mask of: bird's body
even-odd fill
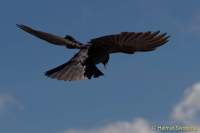
[[[95,66],[101,63],[104,65],[108,64],[110,54],[120,52],[124,53],[131,54],[138,51],[151,51],[164,44],[168,41],[169,36],[166,36],[166,33],[160,35],[158,30],[158,32],[123,32],[119,34],[105,36],[93,39],[88,43],[84,45],[76,40],[71,36],[61,37],[48,33],[36,30],[24,25],[16,25],[21,29],[37,37],[48,42],[56,45],[63,46],[70,49],[79,49],[79,52],[74,55],[69,61],[57,67],[50,70],[45,73],[48,77],[54,78],[60,80],[65,80],[69,81],[74,80],[91,79],[92,77],[96,78],[100,76],[105,75]]]

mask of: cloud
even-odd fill
[[[21,107],[17,99],[11,95],[5,94],[0,94],[0,113],[4,112],[6,109],[14,105],[16,106],[16,105],[21,108]]]
[[[138,118],[131,122],[118,122],[111,124],[109,124],[103,127],[95,129],[81,130],[73,129],[67,130],[61,133],[154,133],[151,128],[151,124],[150,126],[149,122],[142,118]]]
[[[186,90],[182,99],[175,107],[171,115],[172,118],[181,122],[188,124],[196,124],[200,125],[200,93],[200,83],[198,83],[187,89]]]
[[[194,132],[196,133],[200,133],[200,83],[196,83],[191,87],[186,89],[182,98],[174,107],[172,110],[172,111],[169,116],[171,117],[168,117],[173,119],[172,127],[176,122],[178,122],[184,124],[182,125],[191,126],[196,129],[198,130]],[[143,118],[139,118],[137,119],[136,119],[131,122],[124,121],[112,123],[107,125],[100,128],[84,130],[73,129],[69,129],[62,132],[60,133],[155,133],[155,127],[153,131],[152,128],[153,125],[148,121]],[[165,125],[169,125],[169,123]],[[189,132],[184,132],[187,133]]]

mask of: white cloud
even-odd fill
[[[93,129],[83,130],[79,130],[75,129],[67,130],[61,133],[154,133],[151,128],[151,126],[145,119],[139,118],[137,119],[132,122],[118,122],[111,124],[109,124],[101,128]]]
[[[19,106],[19,104],[18,100],[11,95],[5,94],[0,94],[0,112],[3,112],[4,111],[12,105],[16,105]]]
[[[171,113],[170,116],[173,120],[172,127],[175,123],[176,126],[176,122],[179,122],[186,125],[187,126],[193,126],[191,127],[197,128],[198,131],[195,131],[195,133],[200,133],[200,83],[196,83],[198,84],[195,84],[191,87],[186,89],[186,92],[185,90],[184,95],[180,102],[176,104]],[[100,128],[84,130],[72,129],[66,130],[60,133],[155,133],[155,129],[153,132],[152,128],[152,124],[146,120],[142,118],[138,118],[131,122],[121,121],[122,122],[117,122],[110,124],[107,125]],[[166,124],[167,125],[170,123]]]
[[[200,124],[198,119],[200,115],[200,83],[198,83],[187,89],[186,90],[182,99],[175,107],[172,113],[171,117],[176,120],[180,121],[187,124]]]

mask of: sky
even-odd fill
[[[0,73],[0,132],[3,133],[111,133],[152,133],[157,132],[151,128],[155,125],[167,124],[172,125],[182,124],[189,125],[199,128],[198,133],[200,132],[200,89],[200,74],[199,76],[200,64],[199,60],[200,54],[200,14],[199,1],[191,0],[170,0],[166,1],[156,0],[83,0],[61,0],[57,1],[49,0],[20,0],[16,1],[6,0],[0,0],[0,14],[1,18],[0,25],[1,44],[0,53],[1,66]],[[112,55],[106,70],[99,66],[106,75],[97,79],[71,82],[67,82],[50,79],[44,76],[44,72],[69,60],[77,51],[51,45],[28,34],[17,29],[16,24],[25,24],[37,29],[62,36],[71,35],[78,40],[85,43],[93,38],[108,34],[119,33],[125,31],[141,32],[148,31],[156,31],[167,32],[171,37],[169,42],[165,45],[152,52],[138,53],[132,55],[120,54]]]

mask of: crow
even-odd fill
[[[62,37],[49,33],[34,29],[28,26],[21,24],[17,24],[17,27],[35,36],[52,44],[63,46],[69,49],[80,49],[69,61],[46,72],[45,75],[54,79],[68,81],[88,79],[96,78],[101,76],[105,74],[99,70],[96,65],[102,63],[105,67],[109,60],[110,54],[115,53],[119,53],[133,54],[136,52],[142,52],[153,51],[158,47],[168,42],[169,36],[165,33],[161,34],[160,31],[153,32],[149,31],[145,32],[122,32],[118,34],[107,35],[100,37],[92,39],[86,44],[81,43],[72,37],[68,35]]]

